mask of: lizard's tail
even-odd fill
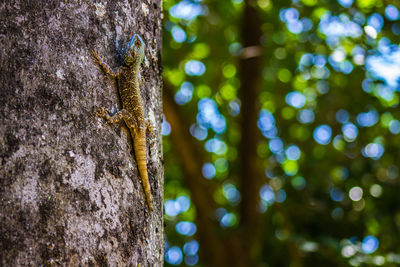
[[[147,168],[146,153],[146,133],[145,131],[142,133],[136,133],[134,143],[134,147],[136,159],[140,175],[143,188],[145,195],[146,201],[148,205],[150,211],[152,211],[152,201],[149,181],[148,176]]]

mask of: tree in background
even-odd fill
[[[273,1],[266,0],[198,1],[164,1],[164,110],[166,118],[163,125],[166,172],[165,200],[166,240],[166,262],[173,265],[247,266],[262,263],[266,266],[357,266],[364,264],[394,266],[400,263],[400,206],[398,167],[400,122],[399,102],[400,52],[398,46],[400,31],[399,1],[361,0],[318,1],[313,0]]]

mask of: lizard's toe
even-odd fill
[[[99,116],[100,117],[104,117],[107,113],[107,112],[104,108],[96,106],[95,115]]]
[[[99,58],[98,52],[96,50],[92,50],[92,52],[91,53],[94,58],[97,59]]]

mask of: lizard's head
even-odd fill
[[[130,40],[128,44],[127,50],[124,54],[123,56],[125,65],[130,66],[128,65],[136,64],[140,64],[142,61],[144,57],[145,53],[144,54],[145,48],[145,44],[143,40],[139,35],[135,34],[134,34]]]

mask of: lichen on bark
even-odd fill
[[[161,120],[161,32],[161,1],[106,1],[94,3],[83,1],[53,1],[37,2],[16,0],[0,4],[0,78],[2,86],[0,92],[0,197],[0,237],[1,265],[5,266],[62,264],[74,266],[83,265],[138,266],[161,266],[163,259],[163,228],[162,202],[163,174],[160,130]],[[102,121],[93,115],[94,106],[98,105],[119,108],[118,95],[112,82],[106,82],[90,57],[91,50],[95,48],[107,57],[107,61],[118,65],[116,43],[123,46],[133,33],[141,34],[147,44],[146,58],[142,75],[142,94],[146,111],[156,127],[155,138],[148,138],[149,157],[148,168],[154,202],[154,213],[148,213],[128,133],[124,127],[104,126]]]

